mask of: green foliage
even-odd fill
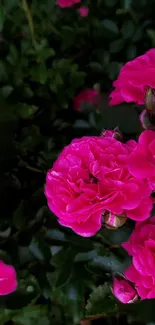
[[[97,287],[94,289],[89,298],[88,302],[86,306],[86,310],[87,316],[92,317],[98,315],[102,315],[110,313],[115,313],[117,309],[117,305],[115,300],[110,289],[109,284],[110,283],[105,283],[104,285]]]
[[[108,94],[112,87],[112,83],[124,63],[141,54],[155,44],[154,14],[155,4],[153,0],[134,1],[104,0],[82,2],[89,5],[89,15],[85,18],[80,17],[76,7],[64,9],[58,7],[55,0],[34,1],[0,0],[0,167],[0,192],[1,196],[0,213],[0,259],[13,265],[17,270],[19,286],[16,292],[4,297],[0,297],[0,325],[36,325],[79,325],[81,320],[87,316],[108,315],[107,325],[116,323],[116,317],[110,324],[110,315],[119,317],[118,313],[127,315],[128,323],[143,321],[147,324],[155,321],[153,312],[154,302],[141,302],[131,306],[120,306],[113,298],[110,289],[113,275],[118,272],[122,273],[130,262],[121,245],[122,241],[126,241],[134,226],[129,223],[117,230],[102,229],[94,238],[84,238],[77,236],[70,230],[60,226],[56,218],[48,209],[44,194],[44,187],[46,172],[52,165],[62,148],[74,138],[86,135],[99,135],[104,129],[118,126],[126,139],[137,137],[141,129],[136,108],[129,105],[124,105],[114,108],[108,107]],[[95,83],[100,84],[103,95],[99,104],[100,108],[99,113],[90,105],[84,105],[81,112],[76,112],[73,108],[73,97],[83,89],[92,88]]]

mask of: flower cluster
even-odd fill
[[[146,129],[140,136],[138,142],[128,159],[128,168],[130,173],[139,180],[146,180],[153,192],[155,189],[155,119],[155,54],[155,49],[152,49],[143,55],[126,64],[121,70],[117,80],[114,83],[115,90],[110,95],[111,99],[110,104],[113,105],[119,104],[124,101],[129,102],[134,102],[138,104],[146,104],[146,110],[143,111],[140,116],[140,121],[144,129]],[[134,301],[138,294],[141,299],[148,299],[155,298],[155,274],[154,270],[155,260],[155,242],[154,238],[155,226],[155,217],[153,217],[143,222],[137,222],[135,228],[128,241],[122,245],[128,254],[132,256],[132,263],[128,269],[124,273],[125,278],[121,279],[114,278],[113,289],[114,294],[122,303],[129,303]]]
[[[102,226],[103,222],[106,227],[112,229],[122,226],[128,218],[137,222],[135,228],[128,241],[122,245],[132,258],[132,263],[122,277],[115,277],[112,290],[115,296],[123,303],[130,303],[136,300],[138,296],[142,299],[146,299],[155,298],[155,274],[154,270],[155,260],[155,241],[154,237],[155,229],[155,217],[150,217],[153,204],[153,193],[155,189],[155,126],[151,124],[153,120],[152,116],[155,112],[155,49],[151,49],[145,54],[126,64],[121,70],[117,80],[114,83],[115,89],[110,96],[111,98],[110,105],[119,104],[124,101],[142,104],[146,103],[146,111],[143,111],[141,117],[142,124],[146,130],[139,136],[138,142],[130,140],[123,144],[123,137],[118,129],[104,131],[100,136],[84,137],[80,139],[74,139],[71,144],[64,148],[57,160],[54,164],[52,169],[48,171],[46,179],[45,194],[47,198],[49,208],[58,218],[59,223],[64,226],[71,228],[75,233],[85,237],[93,236]],[[78,94],[74,99],[74,109],[80,111],[83,103],[87,102],[94,106],[98,98],[99,94],[96,90],[91,89],[87,89]]]

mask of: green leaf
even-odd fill
[[[0,90],[0,92],[4,98],[5,99],[8,97],[10,97],[8,96],[12,93],[14,88],[10,85],[6,85],[8,86],[3,86]]]
[[[90,317],[98,315],[105,315],[109,313],[115,313],[117,310],[117,306],[116,301],[112,295],[109,283],[105,283],[105,284],[95,288],[93,292],[91,294],[88,300],[88,302],[86,306],[86,316]]]
[[[85,277],[85,273],[83,269],[83,266],[80,267],[76,267],[73,272],[71,277],[64,287],[63,286],[63,291],[65,295],[66,299],[66,308],[65,306],[66,311],[70,316],[72,320],[72,324],[76,324],[74,325],[80,324],[81,319],[84,317],[85,296],[85,286],[84,281]]]
[[[64,254],[64,258],[62,258],[62,253],[61,256],[62,260],[60,262],[58,271],[57,276],[56,286],[59,287],[63,286],[68,280],[70,277],[72,273],[73,265],[73,263],[76,253],[77,252],[70,247],[66,250]]]
[[[102,236],[104,241],[104,237],[110,244],[116,245],[120,245],[123,242],[127,241],[132,231],[132,226],[126,224],[126,225],[123,226],[119,228],[114,230],[110,229],[106,229],[106,228],[100,231],[99,236],[100,234],[101,238],[102,238]]]
[[[0,61],[0,81],[4,81],[2,82],[6,81],[8,77],[5,64],[1,59]]]
[[[18,0],[5,0],[5,8],[8,14],[8,12],[9,12],[16,7],[18,7],[19,3]]]
[[[46,66],[44,62],[43,63],[39,63],[41,64],[32,69],[31,74],[32,78],[34,81],[38,82],[43,85],[46,83],[48,76],[48,71]]]
[[[96,250],[94,250],[84,253],[78,253],[75,258],[74,261],[75,262],[86,262],[91,260],[97,256],[97,254]]]
[[[29,244],[29,249],[32,254],[33,254],[36,259],[43,263],[47,263],[49,262],[51,258],[51,254],[49,246],[42,240],[38,239],[33,239],[30,245]]]
[[[103,69],[104,71],[103,66],[103,65],[98,62],[91,62],[89,65],[89,66],[92,70],[93,71],[99,73],[103,73]]]
[[[150,39],[153,47],[155,47],[155,30],[153,29],[147,29],[146,32]]]
[[[19,205],[15,211],[13,215],[13,224],[18,230],[22,229],[25,224],[26,219],[25,212],[25,201],[21,201]]]
[[[14,311],[3,308],[0,308],[0,323],[1,325],[5,324],[9,321],[11,321],[14,314]]]
[[[137,54],[137,47],[134,45],[130,44],[127,48],[126,50],[127,60],[131,60],[135,58]]]
[[[14,66],[20,62],[18,62],[19,58],[19,54],[17,48],[13,45],[11,43],[10,50],[10,51],[7,57],[7,61],[13,66]]]
[[[111,20],[105,19],[102,23],[102,27],[104,28],[105,36],[107,35],[108,38],[115,37],[119,34],[119,30],[116,23],[115,22]]]
[[[2,6],[0,6],[0,32],[2,32],[3,26],[5,19],[5,14],[4,10]]]
[[[30,118],[37,112],[38,108],[37,106],[33,105],[29,105],[25,103],[21,103],[17,105],[16,108],[17,115],[23,119],[27,119]]]
[[[24,279],[19,279],[18,282],[18,286],[16,291],[6,297],[5,302],[7,308],[10,309],[16,309],[21,308],[37,300],[41,293],[39,285],[37,280],[34,276],[30,275]]]
[[[53,244],[56,242],[67,242],[68,240],[66,235],[61,231],[57,229],[50,229],[46,232],[45,237],[45,239],[49,240],[47,241],[52,241],[52,245]]]
[[[89,267],[93,270],[94,269],[100,269],[108,272],[115,273],[123,273],[126,268],[130,265],[130,258],[126,258],[122,260],[112,253],[108,253],[110,254],[104,256],[99,255],[95,257],[94,257],[92,261],[88,263],[88,269]]]
[[[122,33],[124,39],[128,39],[132,38],[133,35],[135,31],[135,27],[133,21],[131,20],[126,20],[123,25],[121,29],[121,33]]]
[[[49,319],[47,317],[47,307],[43,307],[42,305],[38,306],[29,306],[24,308],[18,312],[16,316],[14,316],[12,320],[17,324],[28,325],[36,325],[34,324],[40,325],[44,324],[45,325],[50,325]]]
[[[108,76],[110,80],[114,80],[117,76],[120,70],[121,66],[121,64],[120,64],[116,61],[111,61],[106,67]],[[107,120],[110,122],[110,119]]]
[[[110,43],[110,53],[117,53],[121,51],[124,47],[124,40],[122,39],[118,39]]]

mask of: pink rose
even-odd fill
[[[134,302],[138,297],[137,293],[133,286],[125,279],[124,278],[120,279],[115,277],[113,282],[113,286],[112,289],[113,293],[117,299],[121,302],[125,304],[128,304]]]
[[[88,7],[84,6],[81,6],[78,10],[79,13],[81,17],[85,17],[88,16],[89,11]]]
[[[17,286],[17,282],[16,273],[15,268],[14,270],[13,266],[5,264],[3,261],[0,261],[0,295],[7,295],[11,293],[16,290]]]
[[[129,172],[127,166],[128,157],[136,145],[136,142],[131,140],[124,144],[111,137],[97,137],[85,137],[73,140],[70,145],[64,148],[54,165],[52,169],[48,171],[46,179],[45,194],[47,198],[49,208],[58,218],[59,223],[64,226],[72,228],[79,235],[87,237],[94,235],[101,227],[102,223],[102,215],[106,210],[114,214],[119,215],[124,213],[126,217],[136,220],[142,220],[147,219],[152,208],[152,201],[150,197],[151,191],[147,181],[134,178]]]
[[[57,4],[62,8],[74,6],[72,5],[77,4],[81,2],[81,0],[57,0]]]
[[[138,57],[131,61],[127,63],[122,67],[119,75],[117,79],[113,84],[115,90],[111,93],[110,98],[110,105],[116,105],[122,103],[123,101],[130,102],[135,102],[140,105],[145,103],[145,95],[147,87],[155,88],[155,49],[151,49],[143,55]]]
[[[132,257],[132,265],[125,271],[125,275],[127,279],[135,284],[138,293],[141,299],[148,299],[155,298],[155,234],[155,217],[153,217],[142,223],[138,222],[135,228],[130,237],[129,241],[123,244],[123,246]]]
[[[138,143],[134,151],[130,154],[128,162],[130,173],[131,171],[132,175],[140,179],[147,179],[152,189],[155,189],[155,132],[150,130],[145,130],[140,136],[138,142]]]
[[[92,89],[86,89],[82,91],[76,96],[75,96],[74,100],[74,104],[73,105],[75,110],[80,111],[81,111],[81,106],[85,103],[89,103],[94,106],[96,106],[96,105],[98,101],[98,99],[100,95],[96,90]]]

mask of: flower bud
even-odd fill
[[[139,118],[142,126],[144,129],[147,129],[155,131],[155,124],[151,124],[153,123],[151,122],[149,114],[147,110],[143,110],[142,113],[141,113]]]
[[[104,215],[104,219],[105,227],[109,229],[116,229],[122,226],[126,223],[127,217],[124,215],[116,215],[108,212]]]
[[[145,102],[146,108],[148,111],[152,112],[152,114],[155,114],[155,89],[153,89],[149,87],[146,92],[145,98]]]
[[[155,89],[153,89],[149,87],[148,88],[146,92],[145,99],[145,103],[148,117],[150,121],[150,124],[155,125]]]
[[[122,303],[127,304],[135,302],[138,298],[138,296],[135,288],[124,278],[119,277],[115,277],[113,283],[112,291],[115,297]]]
[[[101,133],[102,136],[107,137],[111,137],[116,139],[117,140],[122,142],[123,140],[123,135],[121,131],[116,127],[114,130],[106,130]]]
[[[99,83],[95,83],[97,84],[94,84],[93,88],[96,92],[100,93],[101,89],[101,88]]]

